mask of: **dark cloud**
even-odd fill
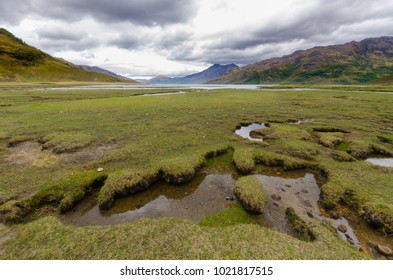
[[[100,42],[96,39],[91,37],[86,37],[80,40],[76,41],[75,41],[64,39],[54,40],[48,39],[44,39],[40,40],[37,46],[42,49],[46,50],[50,52],[65,51],[84,51],[100,46]]]
[[[289,42],[296,40],[311,40],[315,37],[321,37],[321,34],[331,34],[344,26],[355,24],[359,24],[369,19],[393,17],[393,6],[387,8],[381,5],[381,1],[363,1],[321,0],[316,2],[312,6],[291,18],[278,18],[269,24],[265,24],[259,28],[254,28],[247,32],[239,33],[240,35],[235,37],[230,34],[223,34],[217,38],[216,43],[211,47],[218,48],[228,48],[238,50],[242,50],[261,45],[276,43]]]
[[[136,49],[145,44],[146,39],[137,36],[133,34],[122,34],[124,35],[120,35],[113,39],[108,42],[108,45],[112,45],[117,47],[120,48],[129,50]]]
[[[122,22],[127,21],[139,25],[146,25],[150,26],[157,25],[164,25],[187,21],[195,14],[196,10],[193,1],[189,0],[180,1],[164,0],[117,0],[115,1],[101,0],[22,0],[17,3],[6,0],[1,0],[0,5],[0,21],[14,23],[21,20],[29,15],[37,15],[45,18],[60,19],[65,21],[74,22],[87,17],[91,17],[98,21],[110,23],[111,22]]]
[[[30,13],[31,9],[31,4],[29,0],[20,0],[16,5],[16,3],[5,0],[0,0],[0,23],[7,23],[16,24],[28,14]]]
[[[54,28],[44,28],[37,31],[39,38],[42,39],[72,41],[80,41],[88,36],[87,32],[83,32],[63,27],[56,27]]]

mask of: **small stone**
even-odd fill
[[[330,217],[336,220],[340,218],[340,215],[336,212],[332,212],[330,216],[332,216]]]
[[[277,207],[280,206],[275,202],[272,204]]]
[[[293,186],[286,184],[285,187],[290,188]]]
[[[295,195],[299,195],[300,193],[301,192],[296,192]]]
[[[310,218],[314,218],[314,217],[313,213],[312,213],[308,211],[307,214]]]
[[[300,191],[303,193],[309,193],[307,190],[303,189]]]
[[[351,236],[350,235],[346,233],[346,235],[345,233],[346,238],[351,238]]]
[[[341,232],[344,233],[347,231],[347,226],[344,224],[340,224],[337,229]]]
[[[282,192],[286,192],[286,190],[282,188],[281,189]]]
[[[350,244],[353,245],[356,243],[351,239],[347,239]]]
[[[385,256],[393,256],[393,251],[389,247],[378,244],[377,247],[377,251],[381,254]]]
[[[281,196],[277,193],[276,193],[272,195],[271,196],[272,199],[277,201],[281,200]]]
[[[104,168],[100,167],[101,168],[97,168],[97,172],[101,172],[104,171]]]

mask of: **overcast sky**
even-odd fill
[[[7,29],[31,45],[35,46],[56,57],[61,57],[74,63],[98,66],[129,77],[165,75],[173,76],[184,75],[202,70],[215,63],[227,64],[235,63],[241,66],[268,58],[285,55],[299,49],[304,49],[319,45],[335,44],[372,37],[387,36],[393,35],[393,0],[189,0],[4,0],[0,0],[0,26]]]

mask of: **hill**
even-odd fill
[[[297,51],[289,55],[278,58],[274,58],[261,61],[257,63],[233,70],[222,76],[218,79],[211,81],[211,83],[236,83],[240,84],[279,83],[328,83],[345,84],[383,82],[385,77],[393,74],[393,37],[381,37],[365,39],[359,42],[353,41],[345,44],[322,47],[315,47],[310,49]],[[392,81],[391,77],[386,80]]]
[[[104,74],[100,73],[85,71],[70,63],[62,59],[55,58],[44,52],[38,49],[28,45],[22,40],[16,37],[6,29],[0,28],[0,82],[87,82],[124,82],[124,80]],[[131,80],[130,82],[135,82]]]
[[[158,76],[154,78],[149,80],[148,83],[153,84],[201,84],[209,82],[209,81],[217,78],[231,70],[239,67],[234,64],[223,65],[215,64],[210,67],[201,72],[200,72],[182,77],[172,78],[164,76]]]
[[[99,73],[111,76],[118,79],[125,81],[132,81],[132,79],[122,76],[110,71],[96,66],[80,65],[75,65],[79,68],[86,71],[92,72]]]

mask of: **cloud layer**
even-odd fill
[[[78,63],[111,67],[133,76],[155,74],[175,75],[200,70],[213,63],[235,63],[243,65],[271,57],[284,55],[296,50],[315,46],[342,43],[354,40],[385,35],[393,35],[389,33],[393,28],[393,2],[382,0],[367,1],[359,0],[276,0],[272,1],[248,0],[178,0],[118,0],[114,1],[100,0],[19,0],[17,5],[6,0],[0,0],[0,24],[32,44],[50,53]]]

